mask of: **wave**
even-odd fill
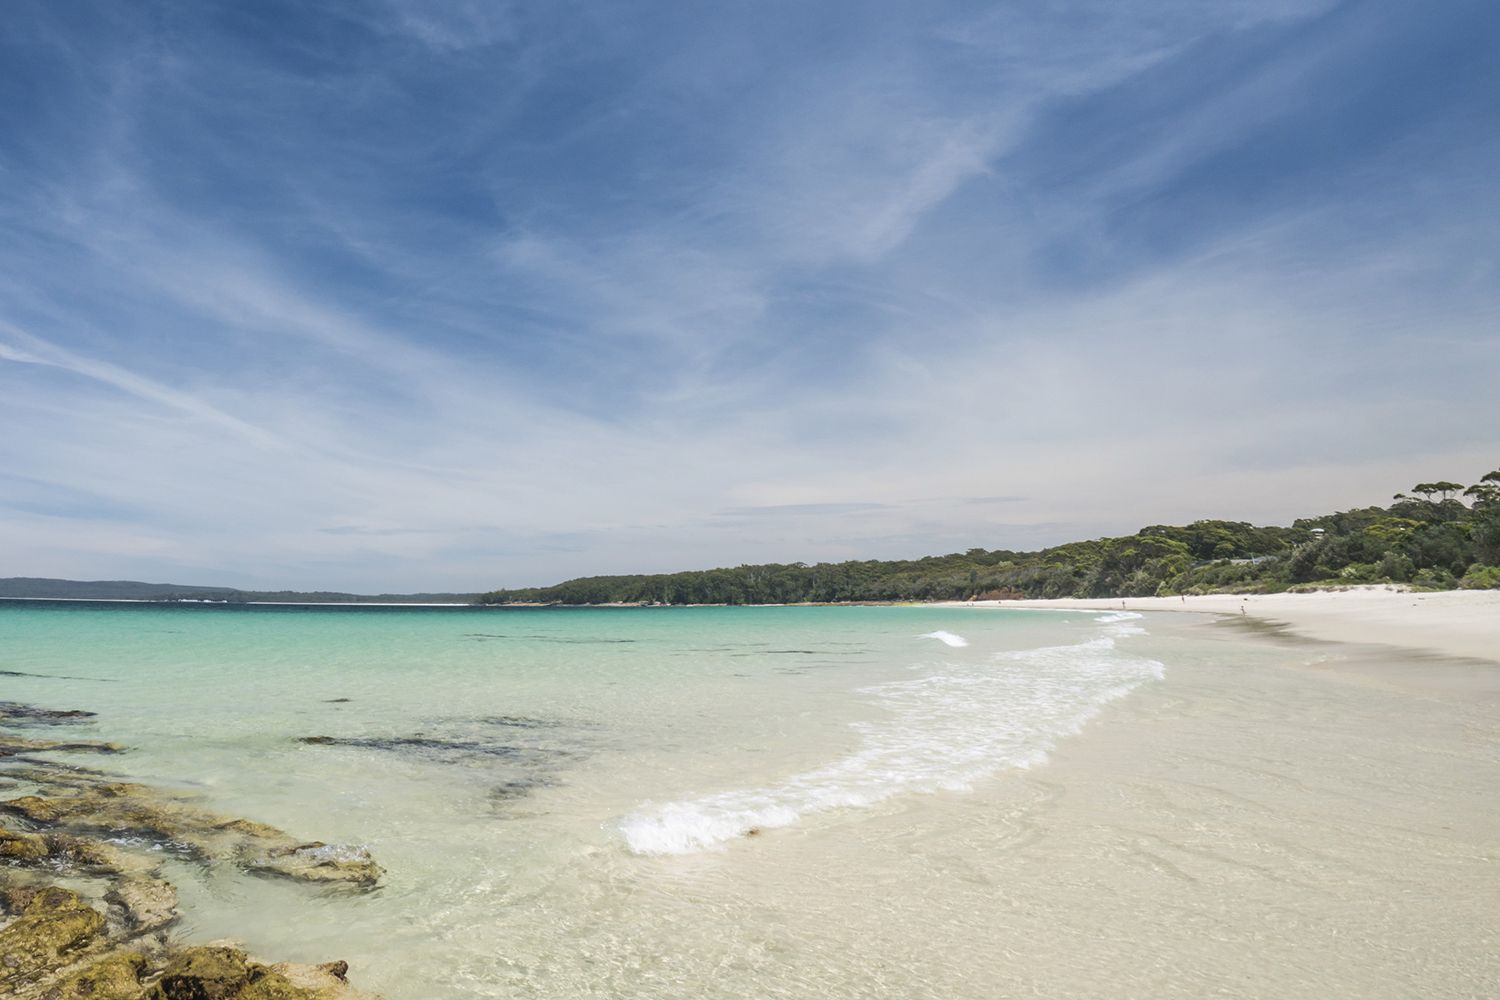
[[[919,638],[929,638],[936,639],[951,647],[965,647],[969,645],[968,640],[961,636],[942,630],[932,632],[920,635]]]
[[[1005,769],[1034,767],[1044,762],[1058,739],[1074,734],[1107,703],[1164,674],[1163,664],[1117,651],[1115,639],[1144,631],[1113,618],[1102,636],[1079,643],[996,654],[984,665],[942,665],[942,673],[860,689],[885,718],[856,724],[862,743],[853,754],[768,787],[726,792],[689,800],[647,805],[619,821],[619,831],[631,852],[649,855],[682,854],[711,849],[755,831],[794,825],[807,815],[834,809],[868,807],[900,794],[969,790],[973,783]]]

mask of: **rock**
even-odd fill
[[[8,879],[0,881],[0,912],[12,916],[19,916],[44,886],[19,885]]]
[[[134,933],[144,933],[164,928],[176,922],[178,898],[175,888],[169,883],[158,879],[126,878],[115,882],[105,893],[105,900],[119,907],[123,912],[125,925]]]
[[[140,1000],[143,988],[141,982],[147,963],[145,956],[135,951],[119,950],[67,972],[51,982],[40,996],[44,1000]]]
[[[51,725],[75,723],[96,717],[96,713],[77,710],[50,710],[20,703],[6,701],[0,703],[0,721]]]
[[[48,824],[58,822],[66,813],[66,806],[38,796],[24,796],[19,798],[0,803],[0,808],[38,823]]]
[[[41,751],[64,751],[112,754],[124,752],[125,748],[119,744],[94,741],[58,741],[30,739],[0,734],[0,756],[13,756],[17,754]]]
[[[129,853],[109,844],[64,833],[52,832],[41,834],[10,831],[0,826],[0,858],[34,867],[41,863],[50,868],[60,865],[94,875],[143,875],[156,869],[159,862]]]
[[[37,861],[47,858],[51,852],[44,838],[36,834],[13,832],[0,827],[0,858],[17,861]]]
[[[160,865],[159,858],[149,858],[134,854],[107,843],[63,833],[50,832],[44,836],[52,857],[96,875],[139,876],[155,871]]]
[[[364,849],[302,842],[267,824],[219,815],[164,797],[141,785],[126,783],[88,785],[69,795],[48,797],[31,795],[0,802],[0,810],[23,817],[36,824],[68,830],[92,830],[134,834],[186,848],[198,857],[230,860],[252,871],[314,882],[343,882],[370,886],[383,872]]]
[[[266,966],[250,960],[242,949],[224,946],[202,946],[186,950],[173,959],[160,978],[145,995],[144,1000],[355,1000],[356,996],[342,979],[321,967],[290,964]]]
[[[483,739],[447,739],[420,735],[397,737],[336,737],[324,735],[298,737],[297,742],[307,745],[332,746],[380,751],[403,752],[449,760],[476,757],[495,757],[511,759],[546,759],[558,754],[537,748]]]
[[[320,971],[327,973],[342,982],[347,982],[347,975],[349,967],[347,962],[342,960],[335,961],[321,964],[315,967]]]
[[[146,995],[147,1000],[229,1000],[250,983],[250,970],[245,953],[235,948],[211,946],[189,948],[176,957],[167,967],[158,981]]]
[[[10,987],[10,992],[40,979],[46,974],[62,967],[97,940],[104,925],[104,917],[72,891],[55,886],[38,889],[10,889],[5,892],[6,909],[20,915],[0,931],[0,986]]]
[[[35,740],[0,733],[0,787],[44,791],[0,802],[0,812],[23,818],[40,829],[0,829],[0,997],[21,1000],[362,1000],[346,983],[347,963],[263,965],[232,945],[182,948],[161,932],[178,919],[176,889],[157,876],[161,856],[142,855],[86,835],[88,831],[134,835],[202,858],[230,860],[251,871],[318,883],[373,884],[383,872],[364,849],[299,841],[274,826],[201,810],[185,798],[112,778],[99,772],[19,754],[48,751],[117,752],[116,744]],[[73,891],[47,883],[60,872],[105,879],[104,899],[110,906],[110,919]],[[0,719],[55,724],[89,718],[90,712],[55,712],[0,701]]]
[[[28,758],[27,762],[35,766],[20,768],[10,767],[4,773],[10,778],[47,788],[83,788],[110,783],[109,777],[102,772],[70,763],[66,764]],[[16,763],[12,760],[0,763]]]
[[[374,884],[384,872],[366,850],[361,848],[312,842],[287,848],[275,849],[262,858],[246,860],[246,867],[252,871],[312,882],[346,882],[364,885]]]

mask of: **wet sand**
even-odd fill
[[[899,813],[786,844],[746,862],[742,885],[765,880],[781,889],[776,871],[819,871],[818,897],[861,882],[861,871],[923,871],[922,900],[900,899],[866,883],[868,908],[831,906],[883,960],[861,985],[877,996],[880,981],[925,984],[919,996],[1166,998],[1474,998],[1500,995],[1500,669],[1455,660],[1412,660],[1388,649],[1303,641],[1200,615],[1149,615],[1150,634],[1127,643],[1168,663],[1166,679],[1124,698],[1056,749],[1046,765],[1002,778],[972,794],[913,800]],[[828,934],[808,922],[809,937]]]

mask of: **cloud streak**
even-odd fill
[[[1421,12],[1355,2],[936,5],[724,5],[700,12],[650,3],[623,14],[574,4],[187,4],[161,1],[139,6],[17,4],[0,47],[0,223],[0,423],[0,550],[13,574],[149,578],[349,590],[486,589],[588,573],[1023,547],[1203,515],[1271,519],[1379,500],[1411,479],[1476,475],[1499,461],[1490,401],[1500,366],[1496,158],[1499,15],[1469,0]]]

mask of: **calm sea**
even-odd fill
[[[7,602],[0,605],[0,699],[98,713],[82,732],[131,747],[105,764],[123,777],[190,793],[211,809],[273,823],[302,838],[367,847],[389,872],[380,889],[360,895],[248,877],[231,866],[168,858],[168,874],[183,895],[184,937],[235,937],[268,958],[351,961],[357,984],[393,997],[747,995],[866,995],[871,960],[856,942],[810,942],[792,926],[848,907],[894,905],[882,892],[911,889],[913,873],[872,846],[869,886],[818,890],[822,876],[788,854],[774,887],[742,862],[884,818],[875,839],[910,835],[890,819],[924,797],[961,797],[1015,769],[1033,768],[1107,704],[1162,676],[1160,663],[1119,647],[1139,627],[1131,615],[889,607],[605,609],[337,608]]]

